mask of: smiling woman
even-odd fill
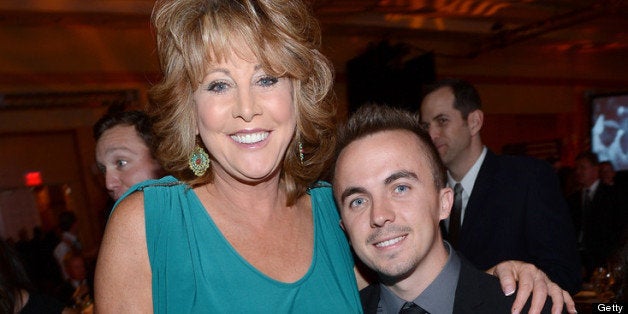
[[[253,54],[249,53],[242,58],[231,52],[231,58],[212,66],[194,93],[193,98],[197,115],[197,133],[215,161],[213,169],[214,178],[228,180],[231,175],[244,182],[252,182],[265,179],[274,175],[274,169],[278,169],[282,163],[284,153],[293,139],[296,126],[296,116],[292,96],[293,92],[291,80],[285,77],[277,77],[264,71]]]
[[[197,1],[157,1],[153,15],[164,78],[150,92],[150,109],[158,145],[155,155],[173,176],[140,185],[121,198],[109,221],[102,244],[96,274],[95,292],[97,312],[243,312],[301,312],[360,313],[360,304],[349,246],[341,229],[329,186],[315,184],[322,171],[329,166],[335,142],[335,106],[331,101],[332,71],[328,61],[318,50],[320,32],[307,7],[301,1],[241,0]]]

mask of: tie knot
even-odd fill
[[[413,302],[406,302],[404,304],[399,312],[399,314],[429,314],[428,312]]]
[[[461,193],[463,190],[463,188],[461,184],[460,183],[456,183],[454,187],[454,192],[457,194]]]

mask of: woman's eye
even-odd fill
[[[116,162],[116,166],[119,168],[126,166],[128,162],[125,160],[119,160],[117,161]]]
[[[228,84],[226,82],[218,81],[219,82],[214,82],[210,83],[207,87],[207,90],[211,92],[220,93],[224,91],[228,88]]]
[[[262,86],[271,86],[277,83],[279,79],[276,77],[268,76],[264,76],[258,80],[258,84]]]

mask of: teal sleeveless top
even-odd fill
[[[147,245],[152,274],[152,292],[154,313],[362,313],[353,267],[353,260],[347,240],[339,225],[339,218],[329,184],[322,182],[308,192],[311,197],[314,226],[314,250],[311,264],[306,274],[296,282],[288,283],[277,281],[258,271],[242,257],[238,253],[223,236],[191,188],[173,177],[169,176],[158,180],[149,180],[134,186],[124,196],[141,189],[144,194]]]

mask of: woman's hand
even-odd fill
[[[519,288],[512,309],[512,313],[520,313],[531,293],[532,297],[529,313],[532,314],[540,313],[545,303],[548,293],[552,300],[552,313],[561,313],[564,305],[569,313],[577,313],[574,302],[570,295],[547,277],[545,273],[532,264],[526,263],[519,261],[506,261],[500,263],[487,271],[487,273],[498,277],[503,291],[506,295],[512,295],[517,289],[517,280],[519,283]]]

